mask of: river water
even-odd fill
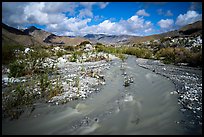
[[[114,61],[109,70],[104,71],[106,81],[106,85],[101,87],[100,92],[93,94],[88,98],[84,100],[76,100],[63,105],[38,104],[36,108],[30,115],[24,114],[17,120],[10,121],[7,119],[2,119],[2,134],[118,134],[153,134],[157,135],[162,134],[188,134],[187,129],[177,122],[183,119],[183,114],[179,111],[178,100],[177,101],[178,95],[169,94],[176,89],[174,85],[170,80],[151,71],[138,66],[135,61],[135,57],[129,57],[124,64],[123,62],[123,69],[121,69],[121,61]],[[123,86],[125,77],[130,76],[133,78],[133,82],[128,87]],[[126,72],[124,77],[124,72]]]

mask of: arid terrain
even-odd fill
[[[142,36],[122,35],[88,34],[83,37],[59,36],[33,26],[23,30],[10,27],[2,23],[2,130],[2,134],[154,134],[187,135],[202,134],[202,21],[197,22],[184,26],[177,30],[155,35],[140,37]]]

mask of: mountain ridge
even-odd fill
[[[9,26],[3,23],[2,24],[2,39],[4,40],[8,40],[8,38],[13,38],[13,40],[19,43],[27,45],[33,45],[36,43],[44,45],[71,45],[69,46],[77,45],[84,41],[89,41],[93,43],[113,44],[124,45],[132,45],[138,43],[159,39],[166,37],[176,37],[180,36],[193,35],[202,34],[202,21],[198,21],[184,26],[176,30],[170,31],[163,33],[159,34],[155,34],[147,36],[143,36],[125,35],[117,35],[97,34],[87,34],[82,37],[76,36],[58,36],[52,33],[38,28],[34,26],[31,26],[26,29],[22,31],[18,29]],[[26,38],[28,39],[26,42]],[[20,40],[23,39],[22,41]]]

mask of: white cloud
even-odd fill
[[[158,15],[171,16],[173,16],[173,12],[172,14],[171,10],[164,11],[163,9],[158,9],[157,11]]]
[[[199,14],[195,11],[188,11],[187,13],[182,15],[181,13],[177,18],[176,23],[176,25],[181,26],[193,23],[199,20],[202,20],[202,14]]]
[[[108,2],[98,2],[100,8],[103,9],[110,3]]]
[[[145,29],[144,32],[147,33],[152,31],[152,28],[147,28],[149,29]]]
[[[172,14],[171,10],[168,10],[165,15],[166,16],[173,16],[173,12]]]
[[[157,24],[163,29],[167,29],[171,28],[174,22],[172,19],[165,19],[167,20],[161,19]]]
[[[81,5],[85,7],[90,9],[95,5],[99,6],[102,10],[103,9],[110,3],[108,2],[80,2],[80,6]]]
[[[138,35],[142,35],[150,33],[153,29],[152,30],[153,25],[150,21],[146,21],[144,18],[137,15],[132,16],[125,20],[121,19],[119,22],[110,18],[105,20],[104,21],[105,17],[99,16],[94,16],[92,12],[92,7],[95,6],[101,9],[105,8],[109,3],[102,2],[98,3],[99,2],[77,3],[58,3],[33,2],[35,3],[29,2],[25,3],[3,3],[3,7],[2,12],[3,12],[2,21],[5,23],[14,27],[20,27],[24,25],[34,24],[45,25],[45,30],[53,33],[59,35],[84,35],[90,33],[102,33],[115,35],[126,34]],[[88,23],[92,21],[90,18],[97,20],[98,19],[99,24],[95,25],[88,25]],[[144,16],[148,14],[144,10],[140,14]],[[75,17],[69,17],[66,15],[72,14],[76,14]]]
[[[62,35],[67,34],[69,33],[70,35],[71,33],[76,35],[80,35],[83,33],[80,30],[88,26],[88,25],[86,24],[92,20],[88,18],[89,19],[82,19],[84,20],[77,18],[66,18],[63,22],[56,24],[51,24],[47,25],[46,29],[49,31],[54,32],[58,32],[56,33]]]
[[[82,29],[81,28],[81,32],[84,32],[85,34],[90,33],[100,34],[101,33],[106,34],[119,35],[123,34],[136,35],[144,35],[144,30],[146,35],[147,34],[151,32],[152,32],[152,23],[150,21],[146,21],[142,18],[141,18],[136,15],[133,16],[126,20],[121,20],[118,22],[114,22],[109,19],[110,20],[106,20],[101,23],[97,25],[88,26]]]
[[[143,9],[138,11],[137,12],[136,14],[140,16],[150,16],[150,14],[149,14]]]
[[[82,17],[80,18],[85,17],[93,17],[93,14],[91,10],[89,9],[83,9],[79,11],[80,13],[79,12],[79,17]]]

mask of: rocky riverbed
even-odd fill
[[[58,74],[61,78],[62,88],[65,89],[63,93],[53,97],[46,103],[35,103],[35,109],[31,112],[28,110],[16,120],[2,119],[2,133],[5,134],[158,134],[202,134],[202,70],[193,68],[170,66],[172,65],[165,65],[157,61],[138,59],[132,56],[128,56],[128,58],[124,63],[114,56],[110,62],[104,61],[78,63],[66,61],[66,57],[58,59]],[[2,85],[5,85],[7,79],[4,76]]]
[[[169,79],[174,83],[176,90],[170,93],[173,94],[171,95],[178,94],[178,103],[180,107],[180,111],[185,114],[185,119],[180,120],[182,121],[177,121],[178,124],[183,124],[187,127],[185,128],[195,127],[195,131],[197,128],[201,129],[202,127],[202,68],[195,68],[183,66],[165,65],[158,61],[142,59],[137,59],[136,61],[139,66],[150,70],[155,73],[163,76],[168,78]]]

